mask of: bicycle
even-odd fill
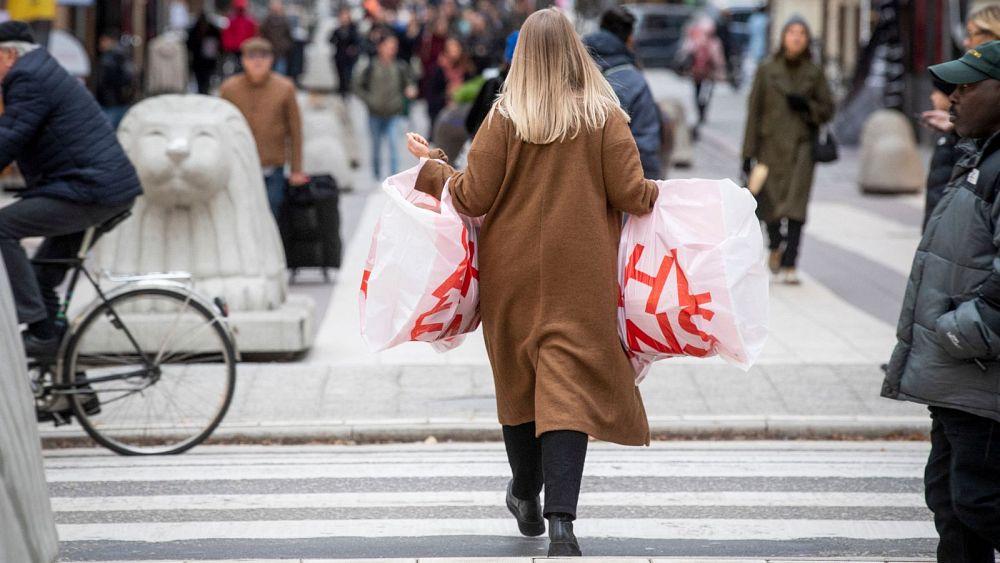
[[[72,258],[32,260],[36,266],[67,266],[70,274],[65,295],[60,301],[57,323],[64,332],[55,357],[29,359],[29,371],[39,420],[63,425],[76,418],[89,436],[99,444],[121,455],[158,455],[182,453],[206,440],[223,420],[233,397],[239,352],[227,321],[228,309],[220,297],[211,302],[191,289],[190,274],[175,273],[122,276],[102,274],[115,287],[105,292],[98,277],[87,269],[84,262],[97,240],[127,218],[131,213],[127,211],[85,231],[79,253]],[[97,297],[69,322],[67,316],[81,274],[94,289]]]

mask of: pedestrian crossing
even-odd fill
[[[46,453],[46,470],[64,561],[173,559],[535,556],[544,555],[545,539],[520,537],[502,501],[509,470],[501,443],[345,446],[209,446],[178,457],[123,458],[97,450],[51,450]],[[917,442],[665,442],[646,448],[623,448],[594,442],[589,453],[576,530],[587,555],[775,557],[808,556],[858,556],[931,557],[936,534],[922,497],[921,477],[929,446]]]

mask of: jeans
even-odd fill
[[[272,173],[264,175],[264,180],[269,204],[276,221],[279,219],[285,196],[286,182],[283,167],[278,167]]]
[[[768,248],[773,251],[780,250],[784,242],[784,249],[781,258],[780,266],[784,268],[792,268],[796,267],[801,239],[801,234],[804,226],[803,222],[791,219],[787,219],[785,233],[782,233],[782,220],[767,223],[768,243]]]
[[[277,58],[277,56],[274,60],[272,68],[273,71],[282,75],[287,76],[288,70],[288,61],[287,57],[283,57]]]
[[[512,492],[515,497],[524,500],[534,499],[544,487],[545,491],[543,514],[547,517],[557,513],[565,514],[575,519],[589,437],[584,433],[568,430],[547,431],[540,437],[536,437],[536,427],[534,421],[516,426],[503,426],[504,441],[513,476]]]
[[[59,306],[59,299],[55,290],[63,281],[68,267],[59,265],[33,266],[20,242],[23,238],[39,236],[46,237],[35,254],[35,258],[55,259],[72,257],[79,251],[83,237],[83,231],[92,226],[98,225],[132,207],[132,202],[113,206],[75,203],[66,200],[44,197],[29,197],[0,209],[0,248],[10,282],[20,323],[33,323],[49,318],[54,318]]]
[[[395,116],[381,117],[383,116],[369,115],[369,124],[372,140],[372,159],[374,176],[376,180],[382,180],[381,171],[381,147],[384,139],[388,146],[390,162],[390,168],[389,175],[396,174],[398,170],[399,159],[398,150],[399,135],[398,130],[399,117]]]
[[[1000,422],[961,411],[938,407],[929,407],[932,419],[931,438],[931,451],[925,471],[925,495],[927,504],[934,514],[935,524],[940,537],[937,553],[939,563],[994,563],[994,549],[1000,549]]]
[[[714,82],[710,80],[703,81],[694,81],[695,100],[698,113],[698,125],[704,123],[706,119],[707,109],[711,101],[712,95],[714,88]]]

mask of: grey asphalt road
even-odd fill
[[[282,558],[496,557],[545,555],[546,539],[520,537],[501,500],[510,473],[501,444],[420,444],[369,446],[217,446],[200,448],[181,457],[146,459],[116,457],[97,449],[47,451],[46,468],[60,535],[63,561]],[[577,528],[585,554],[609,556],[932,557],[935,545],[933,524],[921,498],[921,474],[928,444],[909,442],[660,442],[647,449],[594,444],[589,453]]]

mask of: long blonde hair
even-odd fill
[[[628,120],[628,115],[622,110],[615,92],[589,54],[567,18],[554,7],[536,12],[527,18],[520,31],[509,71],[494,109],[512,122],[518,137],[527,143],[546,144],[575,137],[582,129],[592,130],[602,128],[612,112],[618,111]]]
[[[1000,4],[991,4],[980,9],[970,15],[969,20],[974,26],[992,35],[994,39],[1000,39]]]

